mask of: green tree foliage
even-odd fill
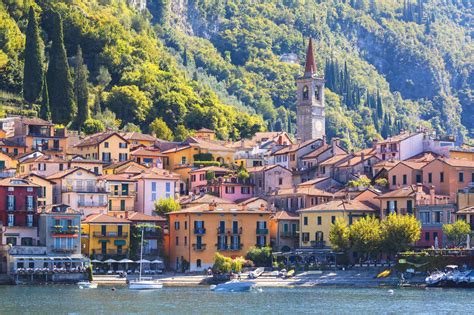
[[[350,226],[350,238],[353,250],[365,254],[369,258],[375,253],[379,251],[381,242],[382,241],[381,234],[381,226],[379,220],[372,216],[368,216],[358,220]]]
[[[160,118],[156,118],[150,125],[150,132],[154,133],[157,138],[165,140],[172,140],[173,138],[173,134],[171,130],[164,121]]]
[[[344,218],[336,218],[336,221],[331,225],[329,233],[329,240],[333,249],[336,251],[347,251],[350,247],[350,230]]]
[[[43,79],[44,75],[43,70],[43,44],[39,32],[38,25],[33,7],[30,7],[28,18],[28,25],[26,31],[26,42],[24,54],[23,96],[28,103],[34,103],[39,99],[43,85]]]
[[[90,118],[84,122],[82,130],[87,135],[105,131],[106,129],[104,125],[101,120],[95,119]]]
[[[385,252],[395,254],[410,247],[412,244],[420,239],[421,231],[421,223],[412,215],[399,215],[395,213],[392,213],[381,222],[382,247]]]
[[[85,65],[82,54],[82,50],[79,45],[77,49],[76,59],[76,63],[74,83],[75,100],[77,105],[77,114],[75,118],[75,125],[79,130],[86,120],[90,119],[89,107],[88,100],[89,102],[88,81],[87,83],[88,73],[87,66]]]
[[[215,273],[224,274],[232,272],[236,273],[241,271],[245,260],[241,257],[237,257],[234,259],[225,256],[217,252],[214,256],[214,261],[212,269]]]
[[[94,119],[101,121],[105,128],[107,129],[116,131],[119,130],[119,126],[121,125],[121,120],[117,118],[115,113],[108,109],[106,109],[102,112],[97,113],[94,117]]]
[[[77,110],[74,98],[73,82],[72,81],[67,60],[67,55],[63,40],[63,28],[61,15],[57,12],[52,11],[53,23],[53,28],[51,33],[52,43],[49,58],[49,64],[47,73],[48,89],[52,118],[55,123],[68,125],[73,119]]]
[[[361,187],[368,188],[366,187],[371,187],[371,181],[369,178],[365,177],[362,177],[356,180],[350,180],[347,185],[347,186],[352,188]]]
[[[151,108],[151,102],[143,91],[141,91],[136,85],[131,85],[127,86],[119,86],[113,87],[111,91],[107,96],[105,103],[105,106],[115,112],[117,116],[120,120],[132,122],[138,124],[143,123]]]
[[[171,198],[161,199],[155,202],[155,212],[160,215],[165,215],[168,213],[178,211],[181,209],[179,202],[175,201],[174,199],[170,197]]]
[[[252,261],[253,262],[255,266],[262,267],[271,267],[272,265],[272,251],[271,247],[251,247],[247,253],[245,258]]]
[[[247,180],[250,176],[248,172],[243,165],[240,165],[237,172],[237,177],[242,180]]]
[[[42,83],[43,81],[42,93],[42,97],[40,110],[39,117],[45,120],[50,121],[51,119],[51,114],[50,110],[49,101],[48,91],[47,82],[46,78],[43,78]]]
[[[466,244],[467,239],[467,235],[471,235],[471,227],[465,220],[459,220],[455,222],[450,224],[443,224],[443,232],[446,237],[448,242],[451,246],[458,247]]]
[[[122,129],[122,131],[127,132],[141,132],[141,130],[139,126],[132,123],[126,123]]]
[[[190,134],[190,131],[183,125],[181,124],[177,126],[174,132],[174,141],[176,141],[180,142],[185,140]]]

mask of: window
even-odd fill
[[[128,154],[126,153],[119,153],[119,161],[127,161],[128,159]]]
[[[182,165],[186,164],[186,158],[184,155],[181,159],[181,163]]]
[[[407,185],[407,176],[405,173],[402,178],[403,185]]]
[[[459,182],[464,182],[464,173],[463,172],[459,172],[458,177]]]
[[[65,166],[61,163],[60,165],[59,163],[59,170],[62,171],[63,171],[64,167]]]
[[[421,174],[416,174],[416,183],[421,183],[422,182],[422,178]]]
[[[196,180],[196,175],[191,175],[191,182],[195,182]]]
[[[196,266],[197,268],[201,268],[202,266],[202,264],[201,259],[197,259],[196,262]]]
[[[420,212],[419,215],[419,221],[420,219],[421,223],[428,224],[431,222],[430,217],[430,213],[428,212]]]
[[[396,175],[393,175],[392,178],[392,185],[396,185]]]
[[[241,187],[241,194],[250,194],[250,187]]]
[[[175,229],[175,230],[179,230],[180,228],[180,223],[181,222],[177,221],[174,223]]]
[[[434,218],[433,223],[442,223],[442,211],[435,211],[434,214]]]
[[[152,182],[151,185],[151,191],[152,189],[151,196],[151,201],[155,201],[157,198],[157,184],[156,182]]]
[[[15,237],[6,237],[6,244],[11,244],[12,246],[16,246],[17,244],[17,238]]]
[[[110,162],[111,160],[111,153],[102,152],[102,161],[106,162]]]
[[[184,239],[184,246],[187,246],[187,236],[185,236]]]
[[[10,227],[14,226],[15,223],[15,219],[13,214],[8,214],[8,226]]]
[[[322,224],[322,218],[323,217],[319,216],[317,218],[317,224],[320,225]]]
[[[425,232],[425,241],[429,241],[430,239],[430,233],[429,232]]]
[[[261,189],[262,185],[262,180],[259,179],[258,184],[258,185]]]
[[[413,201],[411,200],[407,200],[407,213],[409,214],[413,214]]]
[[[170,198],[171,196],[171,184],[170,182],[166,182],[165,185],[165,198]]]
[[[436,240],[434,239],[438,238],[438,232],[433,232],[433,239]]]
[[[428,183],[432,183],[432,173],[428,173]]]
[[[180,237],[176,236],[175,243],[176,246],[179,246],[179,238]]]
[[[188,228],[188,222],[186,221],[184,221],[184,229],[187,230]]]
[[[302,234],[302,242],[309,242],[309,233],[305,232],[303,233]]]
[[[279,185],[283,185],[283,178],[280,177],[278,180],[279,180]]]
[[[8,195],[7,202],[7,209],[10,211],[15,210],[15,196],[13,195]]]
[[[29,214],[27,216],[27,226],[29,227],[33,227],[33,215]]]
[[[303,219],[304,221],[304,225],[308,225],[308,217],[304,217]]]
[[[336,216],[331,216],[331,223],[334,224],[336,220]]]
[[[105,148],[109,148],[109,142],[104,142],[104,146]]]
[[[440,181],[441,183],[444,182],[444,172],[440,172]]]
[[[120,200],[120,209],[121,211],[125,211],[126,210],[125,201],[126,200]]]
[[[127,143],[124,142],[120,142],[119,144],[119,148],[123,148],[121,149],[126,148],[127,148]]]
[[[225,193],[228,194],[234,194],[235,192],[235,187],[233,186],[226,186],[225,189]]]
[[[33,196],[27,196],[26,202],[27,204],[27,210],[29,211],[33,211],[34,205],[34,200]]]
[[[302,95],[303,100],[308,100],[309,96],[308,86],[304,86],[303,88]]]

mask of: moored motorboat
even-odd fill
[[[230,281],[213,286],[211,286],[211,290],[217,292],[246,292],[252,290],[257,285],[253,282],[249,281],[247,281],[232,280]]]
[[[78,285],[80,289],[94,289],[98,287],[98,284],[93,282],[85,281],[81,281],[76,284]]]
[[[426,277],[425,282],[428,286],[438,286],[442,284],[443,280],[445,280],[446,275],[445,273],[440,271],[437,271]]]
[[[159,280],[155,280],[141,277],[143,278],[135,280],[133,280],[129,281],[129,289],[136,290],[149,290],[160,289],[164,286],[163,285]]]
[[[253,279],[255,279],[262,275],[264,272],[265,268],[261,267],[260,267],[255,270],[249,273],[248,278]]]

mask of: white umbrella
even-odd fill
[[[120,260],[119,263],[134,263],[134,261],[129,259],[125,259],[127,258]]]
[[[470,249],[470,234],[467,234],[466,247],[468,249]]]
[[[436,235],[434,242],[434,248],[437,249],[439,248],[439,241],[437,236]]]
[[[158,264],[160,264],[164,262],[160,260],[154,260],[152,261],[151,262],[151,263]]]
[[[102,263],[102,261],[95,259],[90,262],[94,263]]]
[[[138,261],[136,262],[138,263],[150,263],[150,261],[146,259],[142,259]]]
[[[116,263],[117,261],[113,259],[107,259],[109,260],[105,260],[104,263]]]

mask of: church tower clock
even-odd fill
[[[312,39],[310,37],[307,51],[304,75],[296,80],[297,90],[297,136],[299,140],[303,142],[312,139],[322,139],[325,135],[324,88],[324,77],[318,77],[316,73],[316,66],[314,58]]]

